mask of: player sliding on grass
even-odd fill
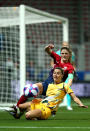
[[[74,101],[76,103],[80,106],[78,107],[87,108],[89,107],[87,106],[86,106],[79,100],[80,99],[76,97],[73,91],[70,86],[69,87],[66,83],[62,82],[63,75],[63,71],[60,67],[56,67],[53,72],[53,77],[54,83],[48,85],[48,88],[46,93],[46,97],[45,99],[41,99],[39,98],[35,99],[30,102],[22,103],[24,104],[19,104],[18,113],[13,117],[18,118],[20,118],[20,112],[24,110],[28,111],[25,114],[26,119],[31,119],[29,120],[36,119],[48,119],[51,115],[52,114],[56,112],[57,112],[59,104],[63,101],[64,97],[67,93],[70,94],[70,95]]]

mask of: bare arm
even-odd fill
[[[50,62],[51,67],[54,67],[54,60],[52,58]]]
[[[70,95],[76,104],[77,103],[80,107],[87,108],[89,107],[87,106],[86,106],[81,102],[79,98],[76,97],[74,93],[70,93]]]
[[[49,45],[45,47],[45,52],[47,52],[50,56],[52,51],[52,50],[54,47],[54,45],[53,44],[49,44]]]

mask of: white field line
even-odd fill
[[[67,112],[57,112],[57,114],[65,114],[69,113],[72,114],[70,113],[75,114],[90,114],[90,112],[79,112],[69,111]]]
[[[16,129],[14,128],[19,129],[24,129],[22,128],[26,129],[29,128],[27,129],[32,128],[34,129],[35,128],[39,129],[42,128],[42,129],[45,128],[55,129],[59,128],[57,129],[90,129],[90,127],[78,127],[80,126],[76,127],[28,127],[24,126],[26,127],[20,126],[0,126],[0,130],[2,128],[3,129],[7,129],[5,128],[10,129],[14,129],[12,128]]]

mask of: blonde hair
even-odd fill
[[[62,47],[65,47],[70,48],[70,44],[68,42],[64,41],[63,43],[62,41]]]

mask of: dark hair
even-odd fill
[[[57,69],[59,69],[63,75],[64,73],[64,72],[62,68],[58,67],[55,67],[57,68],[54,68],[54,70]]]
[[[69,48],[67,47],[63,47],[62,46],[61,51],[64,49],[68,51],[70,55],[69,62],[71,62],[72,52],[73,51]]]

